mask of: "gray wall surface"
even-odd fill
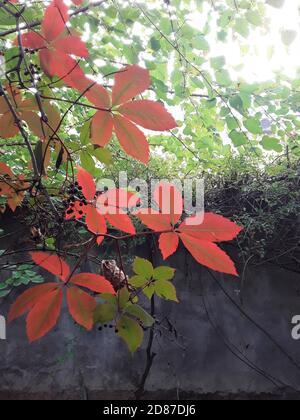
[[[240,278],[236,278],[211,272],[197,264],[182,247],[167,263],[177,269],[175,280],[180,304],[156,299],[156,312],[157,322],[152,352],[156,353],[151,370],[147,378],[144,398],[188,399],[193,398],[293,398],[300,399],[300,342],[291,337],[292,326],[291,321],[294,315],[300,314],[300,275],[269,264],[248,268]],[[115,334],[113,328],[88,332],[77,326],[64,307],[57,327],[43,339],[31,345],[27,341],[25,329],[25,318],[19,319],[7,327],[7,341],[0,340],[0,398],[41,399],[59,398],[68,399],[134,399],[136,391],[140,386],[147,362],[147,349],[149,332],[145,333],[144,346],[132,357],[123,343]],[[137,248],[136,253],[146,258],[153,259],[155,266],[165,264],[151,242]],[[27,236],[18,223],[12,224],[4,219],[5,233],[21,231],[17,238],[21,249],[28,248],[29,244],[22,242]],[[22,289],[5,299],[0,300],[0,315],[6,315],[10,305]],[[5,239],[0,245],[0,249],[5,249],[15,237]],[[149,309],[149,302],[145,300],[145,308]],[[84,266],[83,271],[95,268]],[[24,260],[23,254],[15,258]],[[243,274],[243,267],[239,267],[239,272]],[[239,261],[238,256],[233,257],[234,261]]]
[[[291,320],[293,316],[300,313],[300,275],[269,265],[249,268],[241,280],[208,271],[197,263],[182,249],[168,261],[169,265],[178,269],[175,280],[180,304],[157,300],[156,310],[159,323],[156,328],[154,350],[157,354],[147,380],[145,398],[189,399],[194,398],[300,398],[300,350],[300,341],[293,340],[291,334],[292,327]],[[148,332],[143,347],[132,357],[111,328],[87,332],[75,325],[65,308],[57,327],[39,342],[29,345],[25,333],[25,323],[23,317],[7,327],[7,341],[0,340],[0,398],[4,398],[123,399],[134,399],[145,368]],[[6,315],[10,302],[5,300],[0,303],[0,314]],[[155,257],[157,265],[163,263],[157,253]],[[14,295],[8,300],[13,301]]]

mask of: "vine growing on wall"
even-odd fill
[[[173,142],[172,131],[178,125],[163,101],[154,100],[155,90],[150,71],[138,64],[118,63],[118,69],[104,75],[103,79],[113,82],[103,82],[93,67],[91,58],[97,56],[97,48],[89,49],[71,18],[81,15],[88,17],[90,8],[101,7],[104,2],[95,2],[83,6],[81,1],[73,1],[74,8],[70,10],[63,0],[53,0],[50,4],[37,2],[0,1],[0,9],[15,26],[5,45],[5,66],[0,85],[0,136],[12,149],[11,168],[1,151],[0,174],[0,194],[3,201],[2,212],[10,211],[20,215],[28,213],[35,215],[30,227],[37,244],[30,249],[25,248],[23,252],[28,253],[33,263],[56,277],[57,281],[29,287],[18,297],[9,312],[9,321],[26,314],[27,335],[30,342],[40,339],[57,324],[65,294],[70,314],[79,325],[90,331],[97,324],[112,323],[116,332],[127,344],[130,351],[134,352],[142,343],[145,329],[152,328],[155,318],[139,305],[141,293],[150,299],[155,295],[162,299],[179,301],[173,281],[175,271],[168,266],[154,267],[151,262],[137,257],[134,261],[132,278],[125,270],[120,242],[147,236],[157,235],[162,256],[166,259],[175,253],[180,241],[198,263],[216,271],[237,276],[237,271],[232,259],[216,244],[234,239],[242,229],[224,217],[213,213],[197,214],[183,220],[183,198],[174,185],[162,181],[155,189],[153,198],[157,209],[141,208],[139,194],[123,189],[108,189],[98,192],[96,179],[98,174],[93,159],[99,159],[103,168],[114,159],[131,158],[147,166],[152,155],[145,130],[166,133],[166,142]],[[80,272],[82,264],[96,247],[104,244],[107,239],[115,243],[119,261],[118,282],[97,273]],[[77,244],[60,247],[62,237],[72,224],[82,238]],[[82,143],[79,148],[74,139],[78,132]],[[136,232],[137,221],[143,225],[143,231]],[[163,207],[166,199],[168,203],[168,212]],[[10,255],[7,249],[0,257]],[[99,254],[98,265],[103,264]],[[20,155],[16,156],[16,150],[21,150]]]

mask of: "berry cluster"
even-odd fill
[[[70,215],[74,213],[75,203],[76,201],[82,209],[82,210],[79,211],[79,214],[82,215],[84,214],[84,208],[88,203],[82,193],[82,188],[83,187],[79,186],[78,182],[73,183],[75,184],[71,184],[69,190],[68,189],[69,198],[63,202],[64,205],[66,209],[66,214]]]
[[[111,325],[104,324],[103,327],[102,326],[98,327],[98,331],[100,331],[100,333],[103,329],[103,328],[108,329],[106,328],[113,329],[114,327],[115,326]],[[116,335],[119,331],[116,327],[115,330]]]

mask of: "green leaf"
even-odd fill
[[[176,270],[170,267],[164,266],[160,267],[158,267],[154,270],[153,277],[156,280],[170,280],[174,278],[175,272]]]
[[[11,289],[7,289],[9,290],[4,290],[0,291],[0,298],[6,297],[11,291]]]
[[[295,40],[297,36],[297,32],[293,30],[283,30],[281,33],[282,42],[287,46],[290,46]]]
[[[215,57],[211,58],[210,62],[212,67],[217,70],[223,69],[226,63],[226,60],[224,56],[218,56],[220,57]]]
[[[0,290],[6,289],[7,288],[7,284],[5,283],[0,283]]]
[[[124,315],[123,315],[117,323],[118,335],[124,340],[128,347],[131,353],[134,353],[141,345],[143,341],[144,333],[142,328],[138,322]]]
[[[134,261],[133,268],[134,272],[138,275],[145,277],[147,279],[151,279],[153,275],[153,266],[150,261],[137,257],[136,257]]]
[[[227,116],[226,118],[226,122],[229,130],[231,131],[236,129],[240,127],[239,126],[238,121],[234,118],[230,116]]]
[[[80,134],[80,141],[82,145],[86,145],[90,143],[91,133],[91,124],[90,122],[86,122],[81,129]]]
[[[178,302],[176,290],[175,286],[169,281],[164,280],[160,280],[156,282],[155,283],[155,293],[160,297],[164,299],[173,301]]]
[[[98,148],[93,151],[93,155],[102,163],[103,163],[108,166],[112,164],[113,162],[112,154],[111,153],[108,149],[102,148]]]
[[[235,109],[242,115],[244,115],[245,112],[243,102],[240,96],[238,95],[235,96],[230,98],[229,102],[231,107]]]
[[[99,304],[96,308],[96,309],[94,313],[94,323],[100,323],[102,324],[111,321],[115,319],[117,314],[117,306],[109,303],[104,303],[106,304]]]
[[[151,327],[154,323],[155,321],[153,317],[144,310],[141,306],[137,305],[131,305],[126,308],[126,314],[130,315],[136,318],[140,321],[141,321],[144,326],[147,327]]]
[[[263,24],[263,21],[258,11],[250,10],[248,12],[247,10],[246,16],[247,20],[252,24],[256,26],[259,26]]]
[[[247,143],[247,139],[244,133],[239,132],[235,130],[234,130],[230,132],[229,136],[233,143],[235,147],[239,147]]]
[[[137,287],[142,287],[146,284],[148,280],[146,278],[142,276],[136,275],[129,279],[129,282],[132,286]]]
[[[280,143],[279,139],[273,138],[265,135],[261,143],[264,149],[270,151],[275,151],[281,153],[283,150],[283,148],[281,144]]]
[[[229,72],[226,70],[221,70],[216,73],[216,80],[219,85],[224,86],[228,86],[231,84],[231,80]]]
[[[156,52],[160,50],[161,49],[161,45],[159,40],[154,37],[152,37],[150,41],[151,46],[152,50]]]
[[[118,293],[118,297],[117,299],[120,309],[124,309],[128,304],[130,301],[130,295],[129,291],[127,287],[123,287]]]
[[[248,131],[255,135],[263,133],[260,120],[254,117],[250,117],[252,118],[248,118],[244,123],[245,128],[246,127]]]
[[[151,299],[153,296],[155,292],[155,283],[153,282],[143,289],[143,294],[149,299]]]

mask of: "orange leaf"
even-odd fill
[[[88,230],[96,235],[105,234],[107,233],[107,228],[106,224],[105,219],[98,211],[95,207],[89,206],[86,211],[86,222]]]
[[[114,115],[114,125],[116,134],[119,141],[122,147],[127,154],[140,161],[145,164],[148,164],[150,156],[150,150],[148,142],[145,136],[135,125],[125,118],[120,115]]]
[[[121,106],[118,110],[121,114],[135,123],[147,129],[155,131],[163,131],[170,130],[177,127],[177,123],[172,116],[164,107],[161,103],[147,100],[139,100],[135,101],[129,102]]]
[[[214,243],[206,241],[200,240],[196,238],[185,233],[180,233],[179,235],[185,246],[195,259],[199,263],[213,270],[224,273],[231,274],[236,276],[238,275],[234,264],[230,257]]]
[[[21,316],[25,313],[29,311],[38,301],[43,296],[51,291],[55,290],[59,285],[56,283],[47,283],[45,284],[39,285],[31,288],[27,290],[18,297],[11,307],[8,316],[8,322],[12,322],[15,319]]]
[[[91,330],[93,326],[93,314],[97,305],[96,300],[88,294],[82,290],[76,287],[70,287],[67,291],[67,300],[70,314],[77,323],[82,326],[88,330]]]
[[[162,214],[168,216],[171,224],[174,225],[179,221],[182,215],[183,207],[183,201],[182,194],[174,185],[167,182],[160,182],[156,187],[154,191],[154,199],[160,209]]]
[[[87,201],[91,201],[93,200],[96,194],[96,185],[93,178],[91,174],[84,169],[82,167],[78,166],[77,171],[77,180],[79,184],[79,186],[82,188],[82,192]]]
[[[100,275],[91,273],[81,273],[72,277],[70,283],[75,284],[78,286],[81,286],[86,288],[94,292],[98,293],[102,293],[115,294],[114,288],[113,287],[110,282]]]
[[[37,302],[29,313],[27,317],[26,324],[27,334],[28,338],[31,343],[41,338],[49,332],[56,324],[58,320],[60,314],[62,303],[63,293],[61,288],[54,290],[49,292],[44,296]]]
[[[179,238],[177,234],[175,233],[164,233],[166,234],[161,234],[159,240],[159,247],[162,253],[164,259],[166,259],[177,251],[179,243]]]
[[[127,233],[131,235],[133,235],[137,232],[130,218],[127,214],[122,214],[116,213],[118,214],[106,214],[105,217],[106,221],[112,225],[112,226],[121,231]]]
[[[115,82],[112,93],[112,102],[114,107],[118,105],[122,104],[130,100],[134,97],[142,93],[150,87],[150,78],[149,71],[140,67],[136,65],[128,66],[115,75]]]
[[[57,255],[51,254],[44,252],[31,252],[30,255],[34,262],[38,265],[54,275],[59,277],[62,281],[66,281],[70,273],[70,269],[67,263]]]
[[[198,213],[197,215],[185,220],[180,226],[178,230],[183,233],[187,233],[189,235],[201,240],[213,242],[229,241],[232,240],[241,232],[242,228],[236,224],[225,218],[219,215],[211,213],[205,213],[203,223],[201,224],[195,224],[200,216]],[[194,224],[191,223],[194,221]]]
[[[102,147],[104,147],[108,144],[111,139],[113,132],[113,119],[111,113],[103,111],[98,111],[94,116],[92,120],[91,129],[91,133],[92,142]]]
[[[160,213],[152,209],[146,209],[147,213],[145,214],[144,215],[145,211],[143,210],[136,213],[135,216],[139,218],[143,224],[150,228],[152,230],[158,232],[172,230],[172,226],[171,224],[170,217],[167,215],[163,215]]]

